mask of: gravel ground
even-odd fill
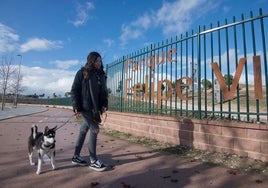
[[[268,176],[268,162],[263,162],[259,160],[255,160],[247,157],[241,157],[235,154],[204,151],[199,150],[190,148],[186,146],[177,146],[159,142],[158,141],[140,137],[132,136],[134,135],[119,132],[102,128],[101,131],[106,134],[111,135],[118,138],[143,145],[154,149],[164,151],[177,156],[188,159],[191,162],[200,161],[198,162],[208,163],[212,165],[217,165],[227,167],[231,170],[227,172],[235,175],[242,172],[249,174],[256,174]]]

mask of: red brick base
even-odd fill
[[[122,113],[109,111],[105,127],[122,132],[157,140],[163,142],[180,145],[186,145],[197,149],[221,152],[234,153],[243,156],[268,162],[268,126],[261,124],[255,124],[239,122],[230,122],[206,120],[186,119],[178,119],[170,117],[147,115],[128,113]]]

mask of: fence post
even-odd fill
[[[265,77],[266,93],[266,111],[268,108],[268,86],[267,88],[268,80],[268,76],[267,76],[268,74],[267,59],[266,43],[265,40],[266,42],[265,34],[263,17],[262,17],[263,15],[261,7],[259,10],[259,14],[261,17],[260,21],[261,27],[262,41],[263,49],[264,67]],[[268,113],[266,113],[266,118],[268,121]]]
[[[121,91],[120,94],[120,112],[123,112],[123,101],[124,103],[123,99],[124,101],[123,97],[124,97],[123,93],[124,89],[123,91],[124,87],[124,74],[126,61],[125,63],[126,60],[124,55],[122,58],[122,71],[121,78],[122,82],[120,90]]]
[[[151,89],[151,84],[149,84],[149,93],[148,100],[149,98],[148,102],[149,101],[148,109],[149,107],[148,112],[150,116],[151,114],[151,101],[152,103],[151,99],[152,101],[151,97],[152,87]],[[149,81],[147,82],[151,83],[152,75],[152,67],[149,66]],[[148,61],[151,61],[152,51],[153,46],[151,43],[150,48],[150,55]],[[154,92],[154,89],[153,90]]]
[[[198,27],[197,38],[198,42],[197,47],[198,48],[197,51],[198,60],[197,65],[198,65],[197,68],[198,72],[197,70],[198,76],[198,119],[201,119],[201,113],[202,115],[201,110],[201,46],[200,31],[200,26]]]

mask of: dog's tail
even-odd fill
[[[31,132],[31,133],[33,137],[33,139],[35,139],[37,134],[38,129],[37,125],[32,125]]]

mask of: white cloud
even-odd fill
[[[78,60],[68,60],[66,61],[56,60],[52,62],[49,63],[54,64],[58,67],[56,68],[63,69],[67,69],[71,67],[80,63]]]
[[[227,13],[231,10],[231,7],[227,6],[223,6],[223,10],[226,14]]]
[[[193,23],[193,22],[197,20],[205,14],[219,5],[219,2],[211,0],[176,0],[178,1],[171,2],[163,1],[163,4],[161,8],[155,11],[149,12],[151,13],[146,13],[135,20],[128,24],[123,24],[121,30],[121,36],[119,37],[122,45],[126,45],[130,39],[131,40],[136,39],[144,35],[144,33],[149,29],[155,29],[156,27],[162,29],[163,34],[167,36],[181,34],[189,30]]]
[[[84,25],[85,25],[89,18],[88,12],[91,10],[93,10],[95,7],[93,3],[91,2],[87,2],[84,4],[78,4],[76,8],[77,16],[76,14],[76,19],[72,21],[70,21],[74,26],[78,27]]]
[[[139,29],[132,28],[131,26],[123,25],[122,28],[122,33],[120,37],[121,45],[123,46],[127,44],[128,40],[135,39],[141,36],[142,34],[141,30]]]
[[[146,30],[146,28],[147,30],[152,22],[151,17],[151,16],[147,14],[145,14],[130,24],[134,27],[138,27]]]
[[[38,67],[29,67],[23,66],[21,67],[22,77],[22,87],[25,88],[25,89],[22,94],[33,94],[35,93],[39,95],[45,93],[45,96],[52,96],[55,92],[57,96],[58,95],[64,96],[65,93],[70,91],[73,80],[76,72],[74,71],[70,71],[59,69],[46,69]]]
[[[16,49],[17,48],[17,44],[16,43],[19,39],[19,35],[16,34],[13,30],[13,29],[1,23],[0,24],[0,53],[3,52],[10,52]]]
[[[111,47],[113,45],[114,41],[111,39],[104,39],[103,42],[108,46],[106,47]]]
[[[44,51],[54,49],[62,48],[61,44],[63,43],[60,41],[53,41],[42,38],[31,38],[25,43],[21,45],[20,50],[21,52],[25,52],[33,50],[38,51]]]
[[[142,36],[144,31],[146,31],[152,23],[151,16],[147,14],[144,14],[144,15],[140,17],[136,20],[130,23],[129,25],[123,24],[121,28],[122,32],[121,36],[119,37],[121,42],[121,44],[123,47],[126,43],[127,45],[128,40],[132,39],[136,39]]]
[[[181,34],[189,30],[192,25],[193,21],[197,20],[205,14],[216,7],[216,5],[217,7],[219,2],[217,2],[210,0],[181,0],[170,3],[168,2],[164,2],[163,6],[156,12],[156,19],[157,25],[161,26],[164,34],[166,35],[173,34]]]

